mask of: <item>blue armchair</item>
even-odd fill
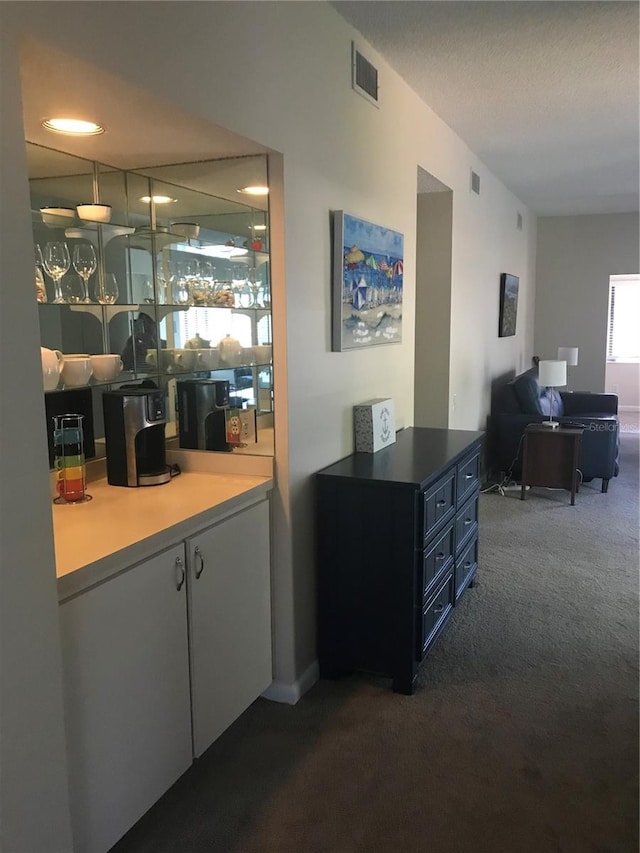
[[[538,423],[548,419],[551,404],[549,389],[539,386],[537,366],[501,386],[494,395],[488,427],[488,467],[496,476],[503,472],[518,481],[521,477],[522,441],[525,427],[531,423]],[[583,481],[602,478],[602,493],[607,491],[610,479],[618,474],[619,425],[617,396],[612,394],[581,392],[553,392],[553,417],[562,424],[584,427],[579,465]]]

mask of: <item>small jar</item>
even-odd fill
[[[236,304],[235,295],[232,288],[232,281],[215,281],[214,297],[213,301],[215,306],[222,307],[227,307],[234,308]]]

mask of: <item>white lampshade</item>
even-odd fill
[[[565,386],[567,381],[567,362],[563,360],[541,360],[539,363],[539,385],[549,387],[556,387]]]
[[[566,361],[568,366],[576,366],[578,363],[578,357],[579,347],[558,347],[557,359]]]

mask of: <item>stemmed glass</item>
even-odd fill
[[[36,298],[39,303],[47,303],[47,296],[44,277],[42,270],[44,266],[40,245],[36,243],[35,246],[35,276]]]
[[[43,259],[44,269],[54,281],[54,298],[53,302],[56,304],[64,304],[65,300],[62,294],[61,285],[61,281],[64,275],[68,272],[70,265],[70,257],[68,247],[65,242],[58,241],[46,242]]]
[[[94,294],[97,302],[101,304],[115,304],[118,298],[119,292],[117,280],[115,275],[111,273],[105,273],[102,279],[99,278],[95,285]]]
[[[76,271],[83,281],[83,296],[80,301],[84,303],[91,303],[92,301],[89,296],[88,282],[91,275],[96,271],[97,261],[93,246],[89,243],[83,243],[75,246],[73,252],[73,265]]]

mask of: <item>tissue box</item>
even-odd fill
[[[395,443],[396,439],[393,400],[389,398],[378,398],[354,406],[355,447],[357,452],[368,452],[373,453],[389,445]]]

